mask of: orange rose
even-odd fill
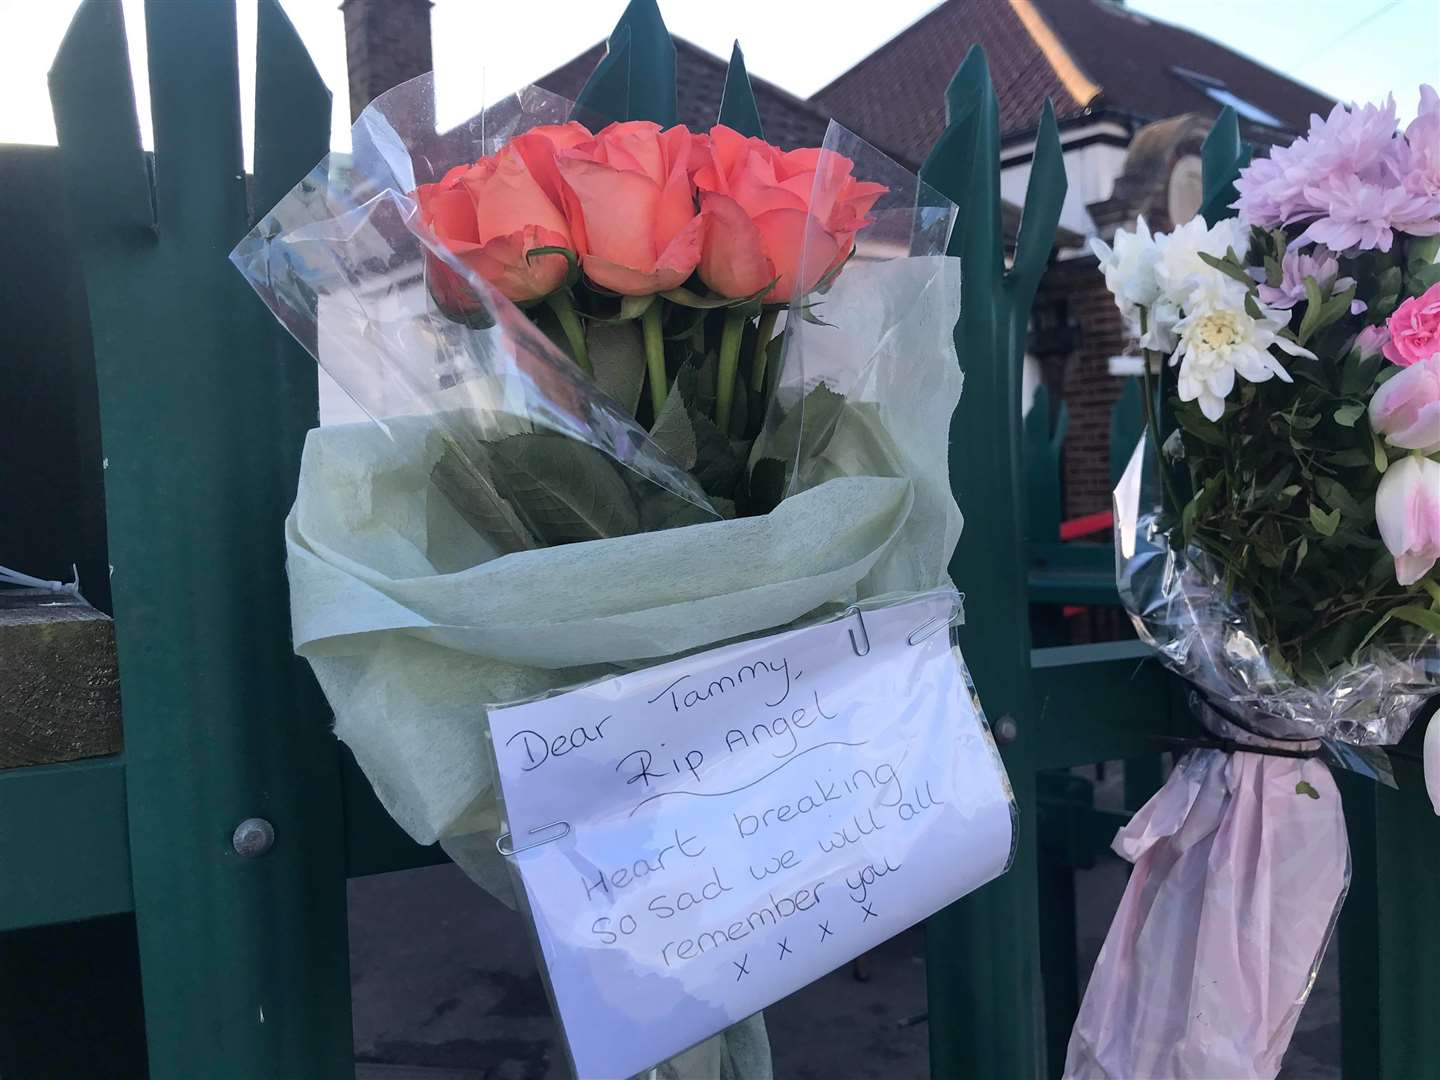
[[[696,212],[692,171],[701,159],[703,140],[680,125],[663,131],[653,122],[636,121],[610,124],[593,139],[558,154],[557,165],[575,200],[569,206],[571,227],[586,276],[597,285],[625,295],[649,295],[677,287],[693,273],[700,256],[702,222]]]
[[[592,138],[583,125],[575,123],[539,127],[514,138],[496,154],[450,170],[439,182],[420,186],[415,193],[423,224],[467,266],[513,301],[535,300],[556,291],[564,281],[569,267],[564,255],[550,254],[527,258],[527,253],[537,247],[576,247],[564,210],[565,194],[554,162],[557,151]],[[456,274],[433,258],[429,261],[430,285],[442,307],[452,310],[474,309],[476,301]]]
[[[851,160],[823,149],[801,149],[785,152],[757,138],[747,138],[726,127],[717,125],[710,133],[708,160],[694,173],[706,226],[699,275],[710,289],[732,299],[753,295],[773,281],[775,286],[762,298],[768,303],[784,303],[808,293],[852,253],[856,233],[870,222],[868,212],[887,187],[853,179]]]

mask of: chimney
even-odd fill
[[[430,0],[343,0],[340,6],[344,17],[351,118],[352,122],[371,100],[402,82],[431,70],[433,66],[431,45]]]

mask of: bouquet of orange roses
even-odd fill
[[[510,139],[497,152],[450,169],[441,180],[415,189],[421,224],[466,268],[524,310],[585,372],[603,378],[605,387],[671,448],[699,439],[710,458],[699,472],[707,494],[731,502],[737,493],[739,454],[728,452],[722,435],[748,443],[758,432],[764,411],[776,321],[791,302],[823,292],[855,251],[855,241],[885,185],[854,179],[849,158],[820,148],[786,151],[718,124],[706,135],[644,121],[611,123],[595,134],[573,119],[565,124],[536,126]],[[446,314],[463,319],[487,307],[459,274],[433,253],[427,261],[430,288]],[[604,354],[599,371],[590,356],[592,342]]]
[[[704,134],[648,122],[592,123],[571,103],[534,87],[489,105],[455,128],[437,124],[429,75],[382,95],[356,121],[350,155],[328,158],[266,215],[230,256],[278,318],[375,422],[319,427],[308,438],[286,534],[295,648],[308,659],[335,713],[336,727],[392,816],[420,843],[439,843],[484,887],[509,900],[512,884],[496,844],[502,823],[485,710],[848,609],[952,586],[946,569],[962,523],[948,479],[948,431],[962,382],[952,334],[959,310],[959,261],[944,254],[955,208],[903,169],[832,123],[823,147],[784,150],[721,125]],[[768,1072],[730,1041],[745,1076]]]

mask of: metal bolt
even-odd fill
[[[233,849],[238,855],[248,858],[256,858],[268,852],[273,845],[275,838],[274,828],[268,820],[256,816],[243,821],[235,828],[232,838]]]
[[[994,727],[994,735],[997,742],[1003,745],[1007,745],[1014,742],[1018,737],[1018,725],[1014,718],[1007,714],[1000,717]]]

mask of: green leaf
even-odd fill
[[[637,319],[645,313],[656,300],[654,294],[643,296],[622,296],[619,314],[621,319]]]
[[[1440,636],[1440,612],[1438,612],[1412,605],[1407,605],[1392,609],[1389,614],[1392,618],[1404,621],[1421,628],[1432,635]]]
[[[766,448],[770,455],[798,463],[802,467],[821,452],[832,434],[845,405],[845,399],[824,383],[820,383],[808,393],[798,406],[791,409],[780,424]]]
[[[431,481],[462,518],[502,554],[531,549],[541,545],[521,521],[511,504],[500,494],[491,478],[466,455],[461,452],[457,444],[445,436],[445,446],[431,473]]]
[[[670,455],[682,469],[689,471],[696,465],[698,452],[695,433],[688,412],[685,396],[678,383],[671,390],[650,431],[651,439]]]
[[[1203,252],[1198,252],[1200,259],[1213,268],[1223,273],[1244,285],[1249,289],[1254,289],[1257,283],[1238,262],[1232,251],[1223,258]]]
[[[787,466],[784,461],[773,457],[761,457],[755,464],[750,473],[749,482],[749,512],[754,513],[767,513],[780,503],[784,495],[787,476]]]
[[[1388,468],[1389,460],[1386,447],[1379,435],[1372,432],[1373,454],[1373,462],[1378,473],[1384,474]]]
[[[643,341],[639,324],[632,320],[616,322],[589,322],[586,333],[587,349],[596,383],[630,415],[634,416],[640,397],[646,371]]]
[[[1315,488],[1322,498],[1332,507],[1337,508],[1344,516],[1368,521],[1373,515],[1373,510],[1369,510],[1354,498],[1345,485],[1330,477],[1318,477],[1315,482]]]
[[[1303,795],[1315,800],[1320,799],[1320,794],[1316,788],[1308,782],[1304,780],[1299,780],[1295,786],[1295,791],[1297,795]]]
[[[645,533],[714,522],[733,515],[733,505],[728,504],[730,512],[726,513],[722,500],[712,500],[715,509],[714,513],[681,498],[671,491],[647,484],[649,491],[641,498],[640,507],[641,528]]]
[[[1296,549],[1296,555],[1294,569],[1297,572],[1307,556],[1309,549],[1308,539],[1302,536]]]
[[[710,309],[728,307],[738,302],[729,298],[717,296],[702,296],[682,287],[678,287],[660,294],[665,299],[673,303],[690,308],[701,309]]]
[[[1421,580],[1420,584],[1430,596],[1432,601],[1432,609],[1440,612],[1440,584],[1431,578],[1426,578]]]
[[[1351,468],[1370,465],[1372,461],[1371,454],[1363,450],[1351,447],[1328,455],[1326,459],[1330,466],[1336,468]]]
[[[1314,429],[1318,424],[1321,417],[1314,415],[1284,413],[1282,417],[1294,430],[1307,431]]]
[[[1412,273],[1427,266],[1435,264],[1440,258],[1440,234],[1427,237],[1410,237],[1407,242],[1407,267]]]
[[[1312,276],[1307,276],[1304,280],[1304,284],[1307,300],[1305,312],[1297,333],[1298,343],[1303,346],[1317,327],[1321,317],[1324,304],[1317,280]]]
[[[1357,396],[1368,395],[1382,362],[1383,357],[1377,352],[1362,359],[1357,351],[1352,351],[1343,368],[1340,389],[1342,396]]]
[[[1283,281],[1283,265],[1280,259],[1268,255],[1263,262],[1266,274],[1266,284],[1272,288],[1279,287]]]
[[[691,410],[689,417],[695,436],[697,451],[697,460],[693,473],[707,495],[734,498],[744,471],[744,460],[733,441],[723,434],[707,415]]]
[[[1405,279],[1407,290],[1413,294],[1418,295],[1426,291],[1435,284],[1440,283],[1440,263],[1426,266],[1407,275]]]
[[[1309,508],[1309,513],[1311,524],[1322,536],[1329,537],[1334,535],[1340,524],[1341,515],[1339,511],[1335,510],[1328,513],[1322,511],[1312,503]]]
[[[542,544],[553,545],[627,535],[640,531],[638,508],[615,462],[596,448],[564,435],[548,433],[527,433],[510,436],[484,446],[493,474],[499,477],[513,506]]]
[[[1175,417],[1184,431],[1206,444],[1228,450],[1229,442],[1222,430],[1214,423],[1205,418],[1197,408],[1186,407],[1175,411]]]
[[[1316,330],[1329,326],[1349,313],[1350,306],[1355,294],[1355,286],[1352,285],[1343,292],[1333,296],[1322,305],[1320,320]]]
[[[1398,295],[1401,288],[1403,273],[1401,267],[1395,265],[1391,265],[1377,275],[1375,283],[1377,296],[1384,296],[1388,294]]]

